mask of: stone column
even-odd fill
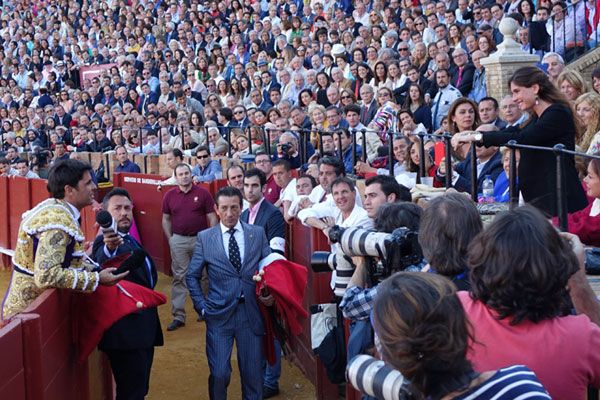
[[[481,64],[486,68],[487,92],[488,96],[494,97],[499,101],[505,96],[510,94],[508,83],[509,79],[516,70],[524,66],[529,66],[534,65],[540,60],[537,55],[527,53],[520,48],[520,44],[515,41],[515,36],[517,31],[520,27],[515,19],[504,17],[499,25],[499,30],[503,34],[504,38],[503,42],[498,45],[496,52],[487,57],[480,60]]]

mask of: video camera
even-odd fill
[[[418,242],[418,234],[404,227],[397,228],[391,233],[378,232],[354,227],[348,228],[342,228],[336,225],[329,230],[329,238],[332,243],[338,243],[336,253],[322,252],[315,252],[311,257],[311,266],[315,272],[324,272],[331,269],[336,271],[336,279],[334,292],[336,296],[342,297],[356,267],[351,260],[351,256],[364,256],[369,257],[367,265],[370,278],[373,285],[383,280],[395,272],[404,270],[410,266],[420,263],[423,258],[421,248]],[[375,256],[380,260],[374,260]]]

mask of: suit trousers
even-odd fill
[[[172,314],[174,319],[185,323],[186,316],[185,311],[185,302],[188,294],[186,282],[186,277],[189,265],[194,249],[196,241],[196,236],[185,236],[173,234],[169,241],[172,264],[173,283],[171,293]],[[205,296],[208,292],[208,280],[206,270],[202,275],[202,290]]]
[[[210,371],[209,382],[209,395],[211,400],[223,400],[227,398],[227,388],[230,382],[231,372],[231,358],[234,339],[236,343],[238,366],[241,378],[243,400],[262,400],[263,366],[262,336],[253,333],[244,304],[239,304],[229,320],[223,324],[211,323],[211,317],[206,318],[206,352]]]
[[[111,349],[105,350],[110,362],[116,384],[116,400],[143,400],[147,394],[149,389],[149,382],[154,352],[154,347],[139,349]]]

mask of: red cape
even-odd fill
[[[261,289],[266,288],[270,294],[274,297],[276,312],[284,327],[287,331],[293,335],[298,335],[303,331],[302,321],[308,317],[308,313],[303,306],[303,300],[308,278],[307,268],[301,265],[285,260],[276,260],[268,265],[263,269],[264,273],[260,282],[257,282],[256,289],[257,296],[260,296]],[[266,306],[259,302],[260,309],[265,322],[265,351],[267,359],[271,365],[274,363],[274,343],[275,335],[272,318]]]
[[[105,331],[121,318],[140,310],[155,307],[166,303],[166,295],[129,281],[123,280],[114,286],[107,286],[99,285],[94,293],[79,293],[73,304],[74,318],[73,329],[77,347],[78,361],[83,362],[99,343]]]

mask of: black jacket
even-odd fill
[[[277,237],[285,239],[285,224],[283,216],[279,209],[265,199],[261,204],[253,225],[263,227],[270,246],[272,246],[272,240]],[[249,215],[249,209],[242,212],[240,219],[243,222],[248,223]],[[272,248],[273,251],[281,253],[280,249]]]
[[[150,308],[130,314],[116,322],[112,327],[107,330],[99,344],[100,350],[117,349],[139,349],[157,346],[162,346],[164,342],[160,323],[157,310],[156,308]],[[148,288],[152,289],[156,283],[158,278],[157,272],[153,261],[151,257],[147,256],[150,266],[152,284],[151,286],[149,272],[146,264],[131,271],[124,279]],[[104,250],[103,236],[101,235],[95,239],[92,252],[95,261],[101,264],[109,259]],[[128,234],[124,243],[117,250],[116,255],[142,247]]]
[[[576,130],[573,115],[569,108],[561,104],[553,104],[546,109],[542,115],[521,129],[517,127],[510,127],[498,132],[488,132],[483,135],[483,143],[486,147],[502,145],[511,140],[516,140],[520,144],[550,147],[560,143],[570,150],[575,150],[575,134]],[[525,201],[533,205],[550,216],[557,216],[556,204],[557,200],[556,189],[556,158],[552,151],[520,150],[521,155],[518,170],[519,187]],[[577,211],[587,206],[587,200],[577,173],[573,156],[564,156],[564,183],[566,194],[566,199],[569,213]]]

